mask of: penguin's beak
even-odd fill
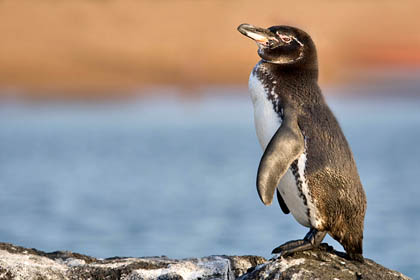
[[[258,45],[267,46],[268,46],[270,42],[278,42],[278,40],[274,34],[268,29],[263,28],[254,26],[249,24],[242,24],[238,26],[237,30],[244,35],[254,40]]]

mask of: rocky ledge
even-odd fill
[[[203,279],[239,279],[243,280],[252,279],[377,279],[385,280],[398,279],[411,279],[398,272],[390,270],[367,258],[364,264],[347,260],[344,254],[336,251],[326,244],[322,244],[320,249],[297,253],[288,257],[267,260],[258,256],[214,256],[199,258],[179,259],[170,259],[166,257],[126,258],[117,257],[105,259],[99,259],[75,253],[59,251],[47,253],[34,249],[29,249],[0,242],[0,280],[7,279],[32,279],[36,280],[43,279],[113,279],[142,280],[157,279],[162,280]]]

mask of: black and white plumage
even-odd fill
[[[262,59],[252,70],[249,81],[249,88],[254,108],[254,117],[257,136],[264,151],[257,174],[257,189],[262,202],[267,205],[271,204],[275,191],[282,210],[286,214],[290,212],[300,224],[311,229],[303,240],[292,241],[279,246],[273,252],[284,255],[318,246],[327,232],[342,244],[351,259],[363,261],[362,252],[363,226],[366,204],[366,198],[351,151],[338,123],[325,101],[317,84],[318,70],[316,49],[309,35],[299,29],[287,26],[276,26],[266,29],[244,24],[237,28],[243,34],[257,42],[259,55]]]
[[[249,81],[249,88],[254,108],[254,119],[258,139],[263,150],[265,150],[272,137],[281,125],[283,120],[283,107],[280,101],[280,97],[276,92],[276,81],[271,78],[269,73],[263,63],[258,63],[251,73]],[[282,209],[286,214],[290,212],[299,223],[309,228],[311,223],[316,223],[318,218],[316,209],[308,198],[308,189],[304,175],[306,159],[306,154],[302,153],[296,161],[291,165],[282,178],[277,188],[280,200],[279,202]]]

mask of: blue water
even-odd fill
[[[48,251],[69,250],[98,257],[166,255],[170,257],[187,257],[217,254],[254,254],[268,257],[274,247],[286,241],[303,237],[307,230],[294,221],[292,216],[283,214],[276,203],[267,208],[259,201],[254,184],[257,166],[262,152],[257,140],[253,124],[252,106],[247,94],[243,96],[205,97],[190,101],[175,98],[138,100],[126,102],[86,104],[78,103],[0,104],[0,241]],[[415,278],[420,278],[420,145],[420,99],[346,98],[329,98],[330,103],[340,122],[353,150],[368,199],[364,244],[365,256]],[[341,251],[340,245],[329,237],[325,240]]]

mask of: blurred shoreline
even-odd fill
[[[42,91],[32,92],[17,90],[0,90],[0,106],[16,104],[47,103],[51,104],[58,103],[96,103],[100,104],[115,103],[140,102],[148,100],[158,100],[199,101],[211,98],[249,98],[249,92],[246,84],[241,85],[202,85],[193,87],[171,86],[154,86],[121,90],[69,92],[63,91]],[[410,80],[393,80],[388,82],[384,81],[377,83],[370,82],[366,83],[360,82],[352,84],[333,84],[321,86],[322,93],[327,100],[331,98],[345,100],[349,98],[356,98],[360,100],[369,100],[374,99],[380,102],[379,99],[386,100],[420,100],[420,81]]]
[[[104,89],[91,88],[77,89],[68,89],[63,87],[45,89],[11,88],[0,88],[0,104],[19,102],[46,102],[50,101],[65,102],[120,102],[144,98],[151,99],[155,98],[162,99],[201,99],[210,96],[231,96],[233,97],[244,96],[248,97],[248,75],[246,75],[242,83],[233,84],[229,83],[223,84],[196,84],[192,85],[178,84],[163,84],[116,87],[111,87]],[[394,98],[401,99],[420,98],[420,68],[401,68],[392,70],[373,68],[375,69],[359,71],[356,75],[349,74],[349,80],[345,82],[321,82],[320,87],[325,97],[332,97],[379,98]]]

